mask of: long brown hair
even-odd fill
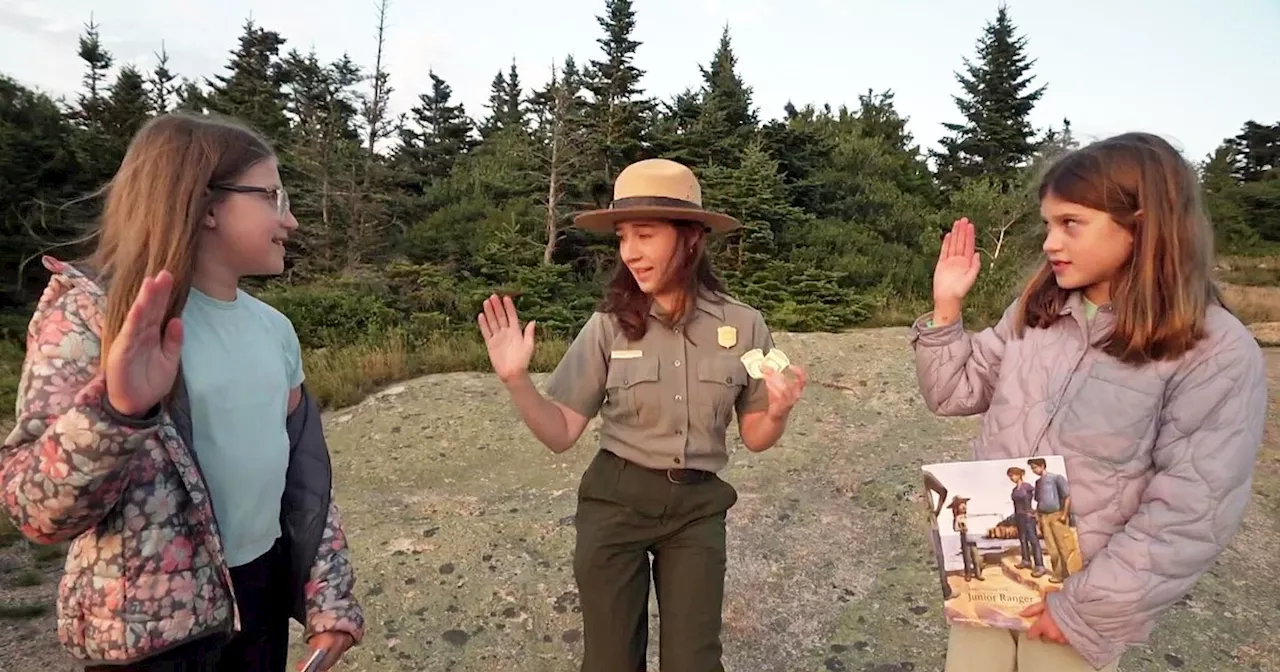
[[[1174,147],[1155,134],[1127,133],[1099,141],[1064,155],[1046,170],[1039,187],[1039,199],[1051,194],[1066,201],[1104,212],[1134,237],[1131,259],[1112,280],[1112,301],[1116,324],[1102,349],[1119,360],[1134,363],[1175,358],[1190,350],[1203,335],[1206,311],[1210,303],[1224,303],[1212,277],[1214,253],[1211,225],[1203,207],[1196,172]],[[1057,319],[1070,293],[1058,287],[1047,259],[1023,290],[1014,328],[1019,335],[1027,325],[1043,329]]]
[[[691,309],[700,292],[725,293],[725,286],[713,269],[710,258],[706,251],[706,233],[699,234],[703,226],[698,222],[674,221],[677,237],[676,249],[667,270],[667,285],[679,288],[674,309],[662,317],[665,324],[672,326],[682,321]],[[647,331],[648,317],[653,298],[642,291],[630,271],[619,258],[599,310],[614,315],[625,335],[633,341],[642,338]]]
[[[101,336],[101,354],[105,358],[145,278],[166,269],[174,277],[174,287],[164,323],[182,312],[192,280],[197,234],[211,207],[224,195],[220,191],[209,189],[211,184],[232,180],[260,161],[274,155],[268,143],[256,132],[231,120],[205,115],[173,113],[152,118],[134,135],[119,169],[104,189],[106,197],[100,225],[98,246],[88,262],[109,285]]]

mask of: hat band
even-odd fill
[[[700,204],[683,199],[658,196],[636,196],[612,200],[609,209],[619,209],[645,207],[667,207],[703,210]]]

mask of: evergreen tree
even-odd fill
[[[1280,122],[1269,126],[1250,120],[1244,124],[1242,131],[1228,141],[1235,150],[1236,168],[1233,175],[1241,182],[1255,182],[1265,180],[1280,179]]]
[[[197,82],[184,77],[181,84],[176,89],[176,99],[174,110],[196,113],[203,113],[209,109],[207,96]]]
[[[39,263],[32,263],[38,253],[52,245],[66,242],[82,236],[82,224],[90,215],[87,208],[63,209],[61,204],[84,190],[99,185],[86,179],[86,174],[79,163],[76,142],[77,129],[59,107],[58,103],[47,95],[27,88],[10,78],[0,74],[0,270],[0,308],[21,306],[37,297],[48,275]],[[76,255],[84,251],[82,245],[58,250],[58,255]]]
[[[654,107],[656,113],[649,136],[653,154],[684,164],[696,169],[705,163],[710,153],[707,140],[701,135],[699,122],[702,112],[701,93],[691,87]]]
[[[732,48],[729,28],[727,24],[723,29],[720,41],[708,67],[699,66],[704,81],[703,94],[703,105],[715,108],[729,131],[734,132],[742,128],[754,128],[758,122],[752,103],[752,92],[750,87],[745,84],[736,69],[737,61]]]
[[[419,96],[419,104],[412,108],[409,114],[411,122],[402,126],[400,133],[401,144],[397,151],[399,161],[417,175],[418,189],[423,189],[431,181],[441,179],[449,174],[458,158],[476,146],[475,129],[462,104],[451,105],[452,88],[441,78],[429,70],[432,87],[430,92]]]
[[[834,143],[832,139],[820,133],[801,117],[801,112],[790,101],[784,106],[785,118],[771,120],[759,130],[763,145],[778,164],[780,173],[789,194],[789,200],[795,206],[812,213],[816,212],[821,203],[816,176],[831,153]]]
[[[299,259],[308,268],[335,269],[353,254],[358,257],[363,254],[342,243],[350,220],[346,207],[348,189],[344,179],[357,161],[361,140],[357,127],[358,99],[353,87],[363,79],[360,69],[346,56],[331,64],[321,64],[314,51],[305,56],[293,50],[283,61],[284,76],[290,82],[287,111],[292,123],[291,141],[285,149],[287,159],[281,165],[282,176],[290,185],[297,185],[291,196],[292,207],[296,217],[311,224],[294,235],[291,247],[300,248],[305,252]]]
[[[940,139],[943,152],[935,152],[938,178],[946,188],[956,188],[961,180],[985,175],[995,179],[1007,189],[1018,180],[1017,174],[1030,160],[1037,148],[1029,116],[1037,101],[1043,96],[1046,86],[1030,89],[1034,75],[1027,75],[1035,61],[1026,55],[1026,37],[1018,37],[1006,6],[1001,5],[994,21],[987,24],[978,45],[978,63],[964,59],[966,74],[955,73],[965,95],[953,97],[966,122],[943,124],[953,135]]]
[[[285,70],[279,56],[285,41],[278,32],[261,29],[250,19],[245,24],[243,33],[239,39],[239,47],[233,53],[225,75],[217,75],[210,83],[211,90],[205,102],[208,109],[243,121],[278,142],[287,139],[290,125],[286,115],[287,97],[283,87],[288,84]]]
[[[664,106],[664,113],[654,126],[651,136],[655,153],[694,167],[713,164],[735,167],[740,163],[742,153],[754,134],[758,124],[751,102],[751,92],[736,72],[736,58],[733,53],[727,25],[708,67],[699,66],[704,83],[698,91],[686,90]]]
[[[1042,228],[1026,188],[1044,162],[1076,144],[1066,118],[1037,135],[1026,121],[1044,88],[1030,76],[1032,62],[1003,8],[984,32],[977,55],[961,71],[960,112],[941,153],[936,180],[890,91],[868,91],[848,106],[786,104],[784,117],[762,123],[739,71],[728,27],[685,91],[664,98],[661,113],[640,86],[633,1],[607,0],[601,16],[600,55],[585,68],[569,57],[553,66],[549,82],[524,82],[514,62],[496,76],[480,133],[445,81],[432,73],[428,90],[404,116],[389,112],[390,76],[382,63],[387,0],[379,0],[377,46],[366,73],[345,55],[332,61],[288,50],[281,35],[249,22],[221,77],[195,82],[172,70],[163,44],[145,71],[115,62],[91,17],[77,48],[86,68],[80,93],[69,108],[0,76],[0,268],[22,269],[0,280],[0,301],[31,302],[47,276],[35,261],[44,250],[72,259],[85,250],[73,244],[101,206],[97,199],[81,199],[113,174],[127,142],[149,115],[176,109],[224,112],[257,126],[276,147],[301,229],[290,239],[285,276],[266,282],[264,295],[293,319],[308,347],[344,347],[396,330],[416,345],[442,330],[463,330],[473,338],[475,305],[494,290],[515,292],[523,315],[540,321],[546,334],[570,337],[589,315],[604,274],[617,259],[616,241],[567,227],[571,212],[609,204],[617,171],[635,159],[662,154],[696,167],[707,206],[739,216],[745,227],[710,244],[732,293],[762,310],[772,326],[792,331],[839,329],[870,318],[895,324],[926,304],[942,229],[961,213],[978,221],[985,272],[966,305],[975,324],[998,318],[1028,262],[1039,257]],[[1280,242],[1280,184],[1275,163],[1280,126],[1248,122],[1201,167],[1205,198],[1221,250],[1253,255]],[[0,311],[0,338],[21,331]],[[0,351],[0,378],[17,370]],[[1274,278],[1274,269],[1259,267],[1256,278]]]
[[[90,21],[85,27],[85,33],[80,36],[78,56],[86,63],[86,70],[82,80],[84,89],[79,96],[79,118],[85,125],[90,126],[100,122],[102,109],[105,104],[107,88],[107,77],[114,60],[112,55],[101,42],[98,26],[93,20],[91,15]]]
[[[1230,138],[1213,152],[1200,166],[1201,183],[1204,191],[1205,206],[1214,225],[1216,247],[1221,251],[1239,251],[1246,250],[1260,242],[1260,236],[1246,219],[1246,213],[1240,198],[1238,181],[1236,175],[1239,165],[1238,150]]]
[[[507,129],[525,129],[527,111],[522,86],[514,59],[508,72],[499,71],[491,85],[491,93],[487,107],[490,111],[489,116],[481,126],[479,131],[483,139]]]
[[[79,40],[78,55],[86,66],[82,80],[83,89],[78,96],[78,104],[70,115],[80,131],[73,137],[78,157],[78,162],[85,171],[86,178],[94,185],[102,183],[115,171],[122,155],[111,138],[108,128],[108,116],[110,87],[107,78],[114,59],[109,50],[102,44],[97,25],[91,18]]]
[[[633,62],[640,43],[631,38],[636,22],[631,0],[606,0],[606,13],[596,19],[606,34],[597,40],[604,53],[604,59],[591,61],[585,85],[594,97],[587,109],[588,127],[597,144],[597,151],[604,182],[610,184],[622,168],[645,155],[649,117],[653,109],[653,101],[642,97],[641,79],[644,73]]]
[[[111,146],[111,153],[107,160],[113,163],[119,163],[123,158],[126,150],[133,136],[149,118],[154,105],[146,86],[145,79],[141,72],[131,65],[127,65],[119,69],[115,82],[110,87],[109,96],[103,111],[103,129]]]
[[[803,225],[806,214],[788,203],[786,189],[778,174],[778,163],[769,155],[762,142],[758,140],[745,147],[740,167],[729,168],[718,165],[710,166],[703,171],[704,199],[706,207],[725,211],[740,220],[742,228],[729,236],[724,260],[733,268],[749,274],[762,268],[767,260],[776,256],[779,252],[778,241],[787,235],[791,228]]]
[[[151,109],[156,114],[163,114],[169,111],[176,100],[180,86],[176,82],[176,76],[168,67],[169,58],[162,42],[161,52],[157,55],[157,64],[147,80]]]

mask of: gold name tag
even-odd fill
[[[640,358],[643,353],[639,350],[615,350],[611,352],[611,359],[629,359]]]

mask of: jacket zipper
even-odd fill
[[[1084,333],[1084,347],[1078,355],[1075,360],[1065,382],[1056,394],[1053,400],[1053,409],[1040,429],[1032,446],[1032,456],[1039,455],[1042,441],[1054,419],[1060,410],[1067,391],[1075,377],[1081,364],[1086,357],[1092,346],[1092,326],[1091,321],[1086,319],[1082,329]],[[1078,318],[1073,309],[1071,316],[1077,327],[1081,327]]]
[[[227,634],[233,634],[236,630],[236,623],[239,613],[235,590],[230,575],[230,569],[226,566],[225,549],[219,554],[214,555],[218,566],[220,580],[226,589],[227,595],[230,603],[229,618],[222,624],[220,629]],[[213,523],[213,529],[209,532],[216,535],[221,528],[217,520],[216,511],[213,505],[213,496],[204,477],[198,458],[194,450],[188,443],[179,428],[178,437],[184,451],[191,460],[199,480],[199,484],[204,490],[210,517]],[[189,402],[183,383],[181,395],[181,403],[187,410],[186,416],[188,427],[190,423]],[[169,420],[173,420],[171,412]]]

